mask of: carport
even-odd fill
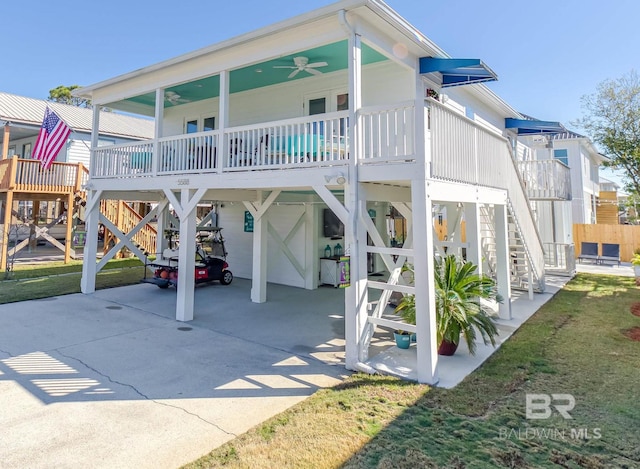
[[[0,405],[4,409],[0,419],[4,432],[0,455],[4,467],[70,466],[88,460],[92,467],[175,467],[188,462],[311,395],[319,388],[336,384],[344,377],[344,291],[327,287],[311,290],[269,284],[270,302],[253,304],[248,295],[251,286],[249,280],[237,279],[230,286],[212,285],[195,287],[196,318],[187,324],[175,320],[175,291],[144,284],[98,291],[89,295],[76,294],[0,306]]]

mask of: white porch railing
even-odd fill
[[[200,173],[210,171],[215,171],[216,167],[216,161],[217,149],[219,138],[219,131],[208,131],[172,137],[167,137],[159,139],[158,144],[160,159],[155,162],[159,165],[156,169],[158,174],[168,174],[190,172],[196,172]]]
[[[93,178],[149,177],[166,174],[180,174],[245,170],[278,169],[290,167],[345,165],[349,154],[347,131],[348,111],[334,113],[228,128],[222,133],[218,130],[162,138],[155,140],[96,148],[93,153],[92,174]]]
[[[545,259],[546,268],[560,274],[573,275],[576,269],[575,256],[575,248],[573,244],[551,243],[544,243]]]
[[[556,159],[548,159],[545,160],[518,161],[518,167],[524,180],[529,198],[535,200],[571,200],[571,192],[570,169],[560,161]]]
[[[128,143],[110,146],[94,148],[92,161],[90,167],[91,177],[100,178],[104,178],[140,176],[149,176],[153,175],[153,156],[154,141],[147,141],[143,142]]]
[[[348,158],[348,111],[342,111],[333,113],[283,120],[267,123],[237,127],[226,130],[224,135],[226,147],[223,170],[230,171],[241,169],[245,170],[268,169],[292,167],[333,165]]]
[[[432,177],[448,180],[481,185],[507,190],[511,213],[524,244],[524,249],[535,278],[542,283],[544,276],[544,251],[519,171],[516,166],[508,140],[473,121],[449,109],[433,99],[427,99],[431,139]]]
[[[375,107],[363,108],[359,114],[363,137],[363,163],[399,160],[408,161],[415,160],[414,142],[415,128],[415,115],[413,102],[409,103],[403,103],[390,108],[381,106]]]

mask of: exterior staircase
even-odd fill
[[[530,268],[524,241],[517,226],[517,221],[513,215],[511,207],[508,207],[507,216],[509,243],[511,289],[528,291],[530,287],[537,292],[543,291],[542,279],[537,276]],[[490,276],[495,277],[497,270],[496,244],[494,224],[494,210],[493,206],[481,205],[480,210],[480,230],[483,264],[483,272]]]
[[[431,173],[432,178],[507,190],[508,226],[511,263],[510,269],[514,288],[536,291],[544,291],[545,286],[544,277],[545,272],[544,251],[521,173],[517,166],[511,145],[508,140],[501,135],[429,98],[427,102],[429,110]],[[490,228],[494,223],[485,223],[484,231],[488,240],[493,239],[493,247],[491,241],[487,241],[484,247],[488,274],[495,271],[495,234],[491,235]],[[461,152],[456,145],[450,145],[450,142],[472,142]],[[493,221],[489,211],[484,215]]]
[[[118,200],[101,200],[101,213],[124,233],[132,231],[139,223],[142,220],[143,216],[136,212],[130,204],[124,201]],[[147,223],[144,227],[133,236],[132,240],[145,254],[154,253],[156,252],[157,229]],[[104,253],[108,252],[111,247],[117,243],[117,238],[114,233],[105,228],[104,237]]]

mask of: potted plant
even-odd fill
[[[475,340],[479,332],[485,344],[490,343],[495,346],[495,337],[498,333],[495,323],[482,304],[481,299],[488,300],[500,301],[495,281],[486,275],[480,275],[476,274],[477,266],[471,262],[463,262],[454,255],[449,255],[444,258],[437,257],[434,262],[435,269],[434,273],[436,302],[436,323],[438,347],[438,353],[442,355],[452,355],[456,350],[461,339],[464,339],[471,354],[475,354],[476,348]],[[396,309],[406,323],[416,324],[415,295],[405,295],[396,308]]]
[[[407,331],[398,329],[394,331],[394,337],[397,347],[401,349],[408,349],[410,345],[411,341],[411,334]]]

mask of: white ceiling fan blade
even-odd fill
[[[307,64],[306,67],[316,68],[317,67],[323,67],[328,66],[328,63],[326,62],[314,62],[316,63]]]
[[[294,66],[273,66],[273,68],[284,69],[295,69],[299,67]]]
[[[300,69],[296,67],[295,67],[296,69],[288,75],[288,79],[292,78],[297,75],[300,71]]]
[[[305,71],[313,75],[321,75],[322,73],[322,72],[313,68],[305,68]]]

